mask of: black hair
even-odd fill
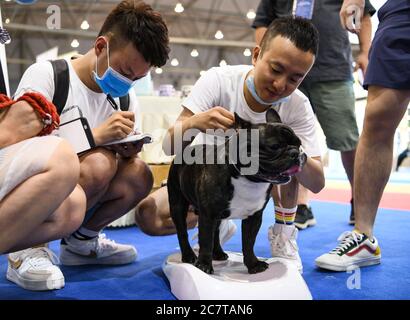
[[[123,46],[125,42],[132,42],[135,48],[141,53],[145,60],[153,66],[160,67],[164,65],[168,59],[170,50],[169,45],[168,29],[159,12],[153,10],[151,6],[142,1],[132,0],[123,0],[109,14],[103,24],[98,36],[112,34],[110,41],[110,48],[115,49]]]
[[[261,54],[263,54],[264,50],[268,48],[272,39],[279,35],[290,40],[297,48],[305,52],[310,52],[316,56],[318,51],[319,39],[319,34],[315,26],[307,19],[299,17],[287,16],[288,17],[277,18],[270,24],[261,41]]]

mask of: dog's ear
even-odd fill
[[[239,128],[246,129],[251,127],[251,123],[243,119],[235,112],[234,114],[235,118],[235,128]]]
[[[281,123],[281,120],[279,114],[272,108],[271,108],[267,110],[266,115],[266,119],[267,123]]]

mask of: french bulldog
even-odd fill
[[[301,141],[295,134],[291,128],[281,123],[280,117],[272,108],[266,113],[267,123],[253,124],[242,119],[235,113],[235,129],[245,130],[247,139],[237,139],[236,151],[249,153],[252,141],[250,131],[256,129],[259,136],[258,163],[257,172],[250,174],[243,174],[246,165],[239,161],[235,163],[229,159],[229,153],[222,153],[225,158],[224,164],[216,164],[198,163],[188,164],[183,159],[177,164],[175,159],[171,165],[167,182],[171,217],[177,229],[177,235],[181,251],[182,262],[193,264],[203,271],[209,274],[213,274],[212,260],[227,260],[228,256],[222,249],[219,239],[219,228],[221,219],[242,219],[242,249],[244,262],[250,274],[262,272],[268,268],[268,264],[257,259],[254,252],[254,246],[257,234],[261,225],[263,211],[267,204],[273,184],[283,184],[290,181],[291,176],[299,172],[306,161],[306,155],[301,149]],[[192,203],[198,216],[199,242],[199,253],[198,258],[189,244],[186,221],[188,208]],[[221,146],[196,145],[187,147],[187,152],[202,152],[205,160],[210,150],[216,154]],[[229,138],[222,147],[229,150]]]

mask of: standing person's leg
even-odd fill
[[[341,157],[344,168],[350,184],[351,188],[351,210],[349,219],[349,223],[350,225],[354,225],[355,221],[354,206],[354,187],[353,183],[354,177],[354,165],[356,154],[356,149],[348,151],[341,151]]]
[[[326,138],[327,147],[332,150],[340,151],[342,163],[351,188],[351,208],[350,219],[354,224],[354,215],[353,202],[354,204],[353,190],[354,164],[357,144],[359,136],[355,112],[355,97],[353,87],[353,83],[350,79],[345,81],[334,81],[318,82],[311,85],[310,96],[312,105],[315,111],[318,120]]]
[[[370,85],[363,130],[356,153],[354,185],[356,223],[354,231],[343,233],[339,238],[340,243],[337,247],[328,253],[316,258],[316,266],[335,271],[345,271],[349,268],[366,266],[380,263],[381,253],[377,240],[373,235],[373,229],[378,207],[392,168],[393,143],[395,131],[406,110],[410,100],[410,90],[395,90]]]
[[[373,236],[373,228],[378,206],[392,169],[393,148],[394,134],[396,129],[407,109],[410,99],[410,90],[397,90],[373,86],[369,87],[368,103],[366,109],[363,132],[360,139],[356,157],[354,186],[355,194],[356,229],[365,234],[371,239]]]
[[[397,161],[396,168],[396,170],[397,172],[401,164],[408,156],[409,153],[410,155],[410,150],[408,149],[405,150],[399,154]]]

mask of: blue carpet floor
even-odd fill
[[[303,276],[314,298],[319,300],[332,299],[410,299],[410,258],[408,254],[410,246],[410,212],[402,211],[380,210],[376,224],[375,233],[381,245],[382,253],[382,264],[361,269],[360,274],[327,272],[319,270],[314,266],[314,258],[336,246],[336,238],[344,231],[352,229],[347,223],[351,206],[324,202],[311,202],[318,225],[300,232],[298,241],[304,268]],[[139,256],[136,262],[127,266],[113,267],[90,266],[78,267],[62,267],[66,282],[64,289],[50,292],[32,292],[24,290],[7,281],[5,277],[7,265],[6,256],[0,256],[0,299],[36,299],[41,300],[64,299],[165,299],[175,299],[170,290],[168,282],[160,267],[166,257],[178,247],[177,236],[152,237],[145,235],[136,226],[122,229],[109,229],[105,231],[108,237],[120,242],[134,244],[137,248]],[[267,239],[267,229],[274,221],[271,202],[265,210],[263,223],[256,242],[255,251],[258,256],[270,257]],[[240,251],[240,231],[223,247],[227,250]],[[53,242],[50,247],[54,252],[58,253],[59,247],[57,242]],[[356,282],[351,281],[353,275]]]

